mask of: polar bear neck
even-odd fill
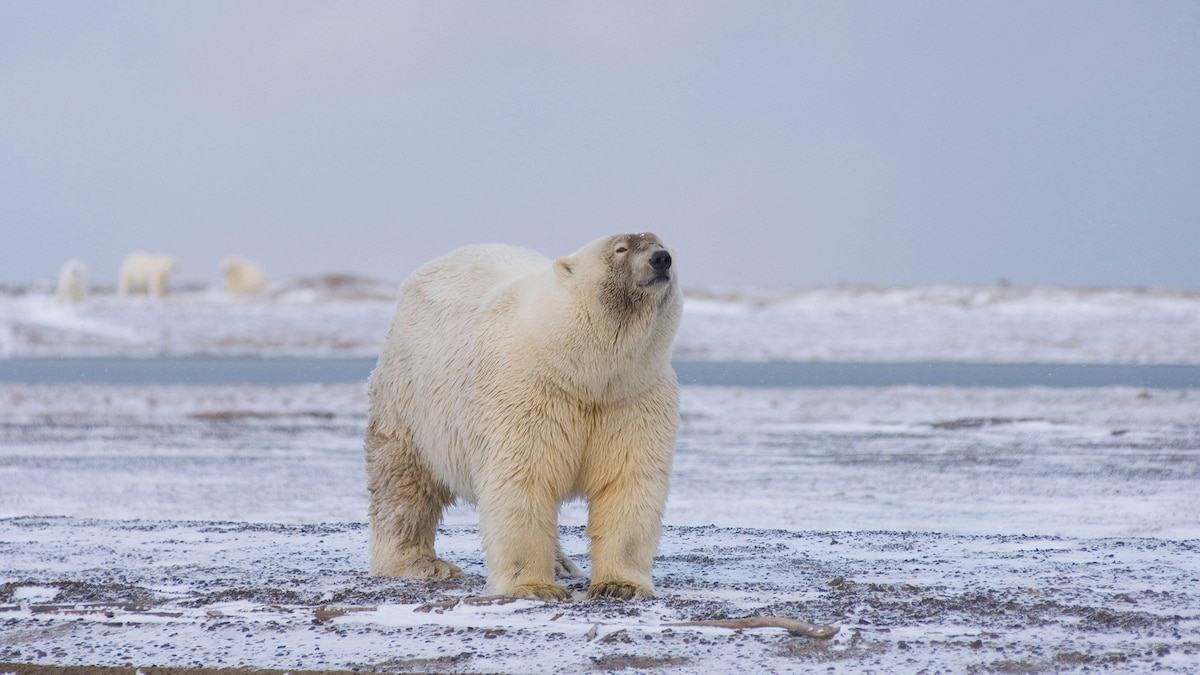
[[[578,295],[568,292],[556,293],[548,303],[545,296],[535,313],[551,321],[527,323],[528,334],[538,345],[542,373],[556,385],[573,394],[598,403],[606,401],[619,392],[621,398],[636,395],[662,377],[681,312],[681,298],[673,285],[658,297],[648,296],[645,301],[617,311],[594,295]]]
[[[576,308],[582,324],[589,328],[591,347],[613,357],[634,356],[658,349],[668,349],[679,320],[672,321],[674,307],[678,302],[674,288],[669,288],[662,297],[649,294],[638,295],[627,292],[619,295],[604,290],[598,303],[578,302]],[[655,337],[666,337],[665,344],[660,340]]]

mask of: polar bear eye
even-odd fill
[[[626,246],[622,245],[620,245],[615,249],[615,253],[624,253],[628,250]]]

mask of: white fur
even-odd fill
[[[78,303],[86,300],[88,293],[88,285],[85,265],[77,260],[69,260],[62,266],[55,296],[57,301],[61,303]]]
[[[231,257],[221,260],[220,267],[225,277],[225,292],[236,294],[252,294],[261,291],[265,284],[265,275],[262,269],[254,263],[247,260]]]
[[[573,255],[553,261],[527,250],[497,245],[468,246],[423,266],[404,283],[398,308],[369,384],[370,404],[366,450],[370,508],[372,573],[392,576],[447,577],[461,573],[433,553],[433,535],[443,507],[458,498],[477,504],[492,593],[557,600],[571,597],[554,576],[578,571],[557,546],[557,513],[560,502],[580,496],[588,501],[592,568],[590,596],[654,596],[651,573],[664,508],[678,418],[678,387],[668,356],[683,304],[673,266],[668,281],[642,285],[653,273],[647,260],[654,251],[666,249],[653,234],[599,238]]]
[[[118,289],[119,294],[124,295],[143,291],[151,295],[162,297],[167,293],[169,276],[175,271],[176,263],[174,259],[165,255],[153,255],[142,252],[136,252],[127,256],[120,267]]]

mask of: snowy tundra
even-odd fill
[[[0,672],[19,672],[30,664],[216,669],[244,667],[298,670],[525,673],[662,672],[1195,673],[1200,667],[1200,397],[1196,389],[896,387],[794,389],[682,387],[681,422],[654,581],[663,598],[642,601],[510,602],[488,597],[475,510],[452,507],[439,528],[440,554],[464,571],[463,579],[436,582],[370,577],[367,568],[367,498],[360,442],[368,420],[366,384],[261,386],[0,385]],[[676,357],[915,360],[953,356],[968,361],[1196,363],[1200,326],[1198,298],[1190,293],[1009,288],[700,293],[690,298],[676,346]],[[296,283],[244,300],[210,292],[178,293],[158,303],[96,294],[83,306],[58,306],[49,294],[0,295],[0,346],[9,356],[108,354],[359,354],[378,348],[393,304],[392,290],[342,279],[336,284]],[[835,626],[839,633],[822,641],[776,628],[726,628],[709,622],[775,616]],[[570,502],[558,514],[563,552],[586,570],[585,510]],[[573,581],[566,588],[581,599],[587,586]]]

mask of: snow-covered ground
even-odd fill
[[[682,426],[656,580],[664,599],[646,602],[468,604],[486,591],[475,513],[464,506],[450,511],[437,546],[470,576],[465,582],[431,583],[369,578],[365,572],[365,495],[360,438],[366,418],[362,385],[238,386],[0,386],[0,661],[68,664],[352,668],[453,672],[559,673],[635,669],[672,673],[793,672],[1195,672],[1200,661],[1200,395],[1191,391],[1122,389],[976,389],[907,387],[803,389],[684,388]],[[790,635],[779,629],[731,630],[667,624],[749,616],[778,616],[837,625],[841,632],[827,642]],[[569,504],[562,512],[564,549],[587,570],[582,506]]]
[[[675,346],[676,360],[905,362],[924,361],[1023,363],[1200,363],[1200,292],[1174,290],[931,287],[894,289],[848,288],[778,291],[691,289],[685,292],[685,315]],[[383,282],[339,276],[281,282],[259,298],[234,298],[218,292],[193,291],[156,299],[98,294],[82,305],[59,305],[46,293],[0,294],[0,357],[249,355],[294,356],[370,356],[376,354],[394,307],[395,286]]]
[[[462,582],[434,583],[372,578],[365,573],[365,490],[360,447],[367,403],[363,384],[220,386],[0,384],[0,673],[42,664],[530,673],[643,671],[668,673],[773,672],[929,673],[1200,672],[1200,391],[1194,389],[894,387],[796,389],[683,387],[682,422],[661,549],[653,574],[664,598],[647,602],[479,603],[485,576],[474,510],[458,506],[448,513],[437,546],[470,575]],[[675,356],[682,360],[1200,364],[1200,292],[995,288],[779,290],[690,291]],[[254,300],[195,290],[159,300],[98,295],[80,306],[59,306],[43,293],[0,293],[0,356],[372,356],[393,312],[394,286],[345,276],[281,283]],[[776,627],[740,631],[671,623],[772,615],[836,625],[841,631],[829,641],[791,635]],[[585,508],[572,503],[561,512],[563,547],[586,572]],[[586,579],[569,583],[581,595]]]
[[[1089,539],[890,532],[782,531],[667,526],[655,570],[662,600],[633,603],[607,602],[478,604],[483,577],[474,529],[448,526],[439,535],[443,555],[463,566],[467,580],[434,584],[373,578],[364,574],[364,524],[287,525],[217,522],[25,518],[0,521],[0,549],[13,582],[7,606],[0,606],[0,661],[123,665],[225,668],[237,666],[399,672],[563,673],[626,672],[681,673],[1062,673],[1066,672],[1195,673],[1200,657],[1197,611],[1198,543],[1147,539]],[[751,615],[816,618],[841,628],[830,641],[794,636],[774,628],[738,631],[670,624]],[[576,526],[562,532],[567,551],[583,551],[582,530]]]
[[[1026,363],[1200,363],[1200,291],[993,287],[987,288],[929,287],[889,289],[853,288],[761,292],[745,291],[720,292],[699,290],[687,295],[685,319],[676,342],[676,358],[691,360],[840,361],[849,362],[928,361]]]
[[[1102,537],[1147,536],[1200,540],[1200,393],[1191,390],[1083,389],[981,389],[908,387],[759,389],[684,387],[682,397],[682,420],[666,522],[679,525],[801,530],[824,529]],[[1,516],[56,515],[76,517],[305,523],[360,521],[367,510],[360,441],[366,420],[365,385],[191,387],[187,386],[0,386]],[[561,515],[563,524],[584,525],[585,507],[568,504]],[[472,509],[449,511],[447,525],[475,525]]]

